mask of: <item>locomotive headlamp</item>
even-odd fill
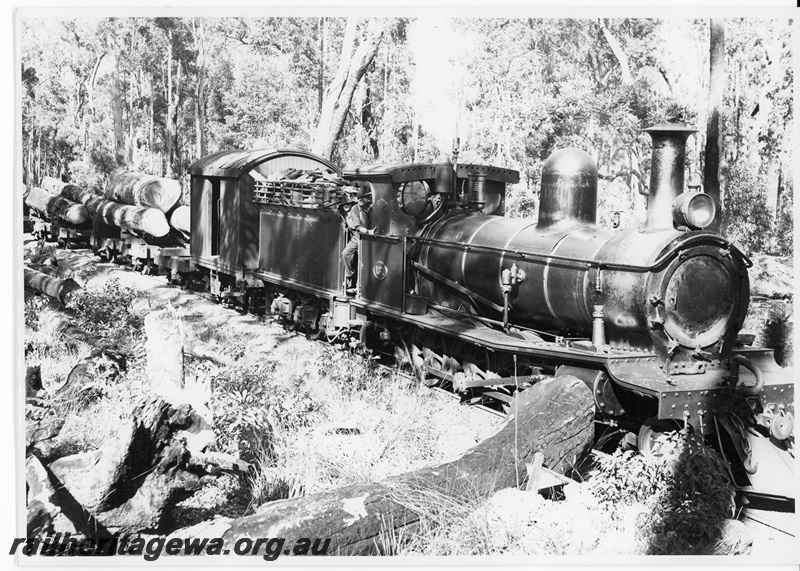
[[[702,229],[708,226],[714,220],[716,212],[716,207],[712,198],[708,195],[702,192],[688,192],[678,195],[673,203],[673,220],[677,226],[684,226],[696,230]]]

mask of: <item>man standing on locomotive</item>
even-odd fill
[[[362,233],[375,233],[370,228],[372,216],[372,197],[369,183],[361,182],[357,197],[357,204],[350,208],[345,218],[349,241],[341,253],[345,265],[346,289],[350,290],[356,287],[357,276],[356,267],[359,240]]]

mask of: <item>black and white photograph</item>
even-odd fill
[[[422,9],[250,7],[246,9],[18,8],[14,13],[14,158],[10,203],[16,294],[10,298],[13,338],[13,452],[15,536],[2,538],[18,565],[289,564],[391,564],[800,563],[797,540],[793,373],[795,14],[791,7],[626,10],[615,7],[497,9],[488,6]]]

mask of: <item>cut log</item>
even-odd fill
[[[64,304],[68,302],[71,295],[81,287],[72,279],[67,279],[61,280],[26,267],[24,271],[24,285],[26,288],[40,292]]]
[[[126,204],[144,207],[155,208],[165,213],[170,211],[177,203],[181,196],[181,190],[180,183],[173,179],[156,177],[151,175],[118,169],[112,173],[104,195],[108,199]]]
[[[191,233],[191,211],[189,206],[185,205],[180,205],[172,213],[170,217],[170,223],[172,227],[187,235]]]
[[[40,187],[46,191],[50,193],[55,195],[59,194],[61,190],[66,184],[61,179],[53,177],[44,177],[41,182]]]
[[[100,349],[106,349],[110,342],[87,332],[64,318],[57,318],[48,324],[48,331],[54,339],[62,338],[66,340],[83,342],[93,347]]]
[[[89,200],[98,198],[103,199],[104,197],[94,192],[72,184],[64,184],[59,191],[60,196],[77,203],[86,205]]]
[[[54,195],[40,188],[35,187],[30,189],[24,202],[31,208],[51,219],[59,219],[74,225],[78,225],[82,224],[88,220],[89,216],[87,209],[84,205],[76,203],[61,196]]]
[[[92,514],[99,528],[109,532],[154,531],[158,529],[168,508],[188,497],[206,482],[200,469],[190,469],[191,454],[181,433],[194,424],[196,415],[190,406],[174,407],[159,398],[146,398],[137,405],[130,422],[117,438],[109,441],[98,450],[60,458],[49,465],[57,490],[61,487],[88,513]],[[74,522],[78,528],[84,526],[87,522]]]
[[[542,451],[544,464],[553,469],[564,472],[591,449],[594,433],[593,427],[594,407],[591,391],[580,379],[566,375],[547,381],[541,382],[522,392],[512,404],[512,411],[501,429],[454,461],[414,471],[376,483],[358,483],[335,491],[265,504],[254,515],[234,520],[223,536],[226,542],[233,542],[243,537],[284,537],[288,545],[302,537],[330,538],[329,554],[375,554],[382,552],[382,546],[394,544],[401,535],[414,529],[430,506],[440,504],[443,497],[477,500],[503,488],[522,484],[526,474],[526,467],[537,451]]]
[[[108,225],[125,229],[129,229],[156,237],[166,236],[170,232],[170,227],[165,215],[162,211],[154,208],[146,208],[138,206],[132,206],[104,199],[98,195],[85,198],[85,205],[92,218]]]

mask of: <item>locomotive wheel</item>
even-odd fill
[[[420,331],[416,331],[409,345],[409,358],[413,372],[418,380],[424,385],[428,387],[432,387],[437,385],[442,381],[439,378],[428,374],[427,370],[425,350],[426,350],[425,342],[428,335]],[[429,348],[427,353],[431,354]]]
[[[678,429],[672,421],[658,419],[657,417],[652,417],[644,421],[641,426],[637,436],[637,445],[641,454],[647,457],[652,457],[658,449],[658,445],[656,442],[657,437],[662,433]]]

